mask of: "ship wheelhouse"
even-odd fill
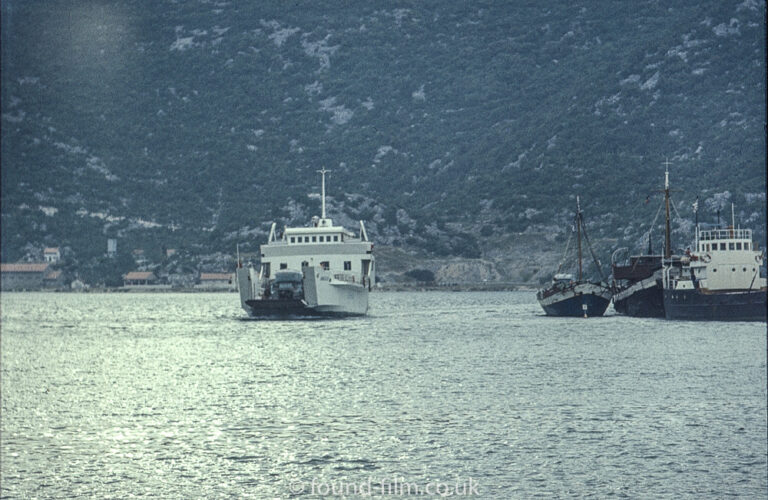
[[[759,276],[759,269],[762,264],[762,254],[752,242],[752,230],[729,227],[724,229],[697,230],[694,251],[688,250],[682,260],[687,272],[683,272],[675,279],[671,279],[670,288],[679,290],[696,288],[713,291],[722,291],[761,288],[762,280]]]
[[[712,257],[715,253],[722,252],[747,251],[752,250],[752,230],[748,229],[736,229],[731,228],[727,229],[703,230],[698,233],[696,252],[700,254],[710,254]]]

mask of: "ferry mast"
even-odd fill
[[[669,173],[668,169],[669,163],[668,159],[666,159],[665,164],[666,168],[665,173],[665,184],[664,188],[665,204],[665,244],[664,255],[665,259],[670,259],[672,254],[671,249],[671,240],[670,217],[670,202]]]

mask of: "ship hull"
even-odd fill
[[[611,301],[611,293],[609,289],[593,284],[579,284],[574,287],[552,293],[546,293],[538,297],[539,303],[548,316],[581,317],[585,316],[590,317],[603,316]],[[586,312],[584,307],[586,304]]]
[[[761,290],[737,292],[703,293],[699,290],[664,290],[663,294],[664,298],[665,318],[669,320],[739,321],[766,321],[766,290]]]
[[[660,280],[655,277],[651,277],[614,292],[614,308],[618,314],[634,317],[650,317],[665,318],[663,290]]]
[[[302,295],[289,298],[278,298],[274,294],[265,297],[262,291],[260,280],[253,269],[238,268],[236,272],[242,307],[251,318],[284,318],[364,316],[368,310],[368,287],[360,283],[345,281],[336,278],[332,273],[305,266],[302,279]]]
[[[587,304],[586,317],[603,316],[611,300],[599,296],[587,295],[583,296],[576,296],[546,305],[541,304],[547,316],[583,317],[585,313],[582,305]]]
[[[272,318],[277,319],[303,318],[316,317],[337,317],[360,316],[364,315],[365,313],[350,311],[345,311],[339,308],[332,309],[308,306],[303,300],[293,299],[256,299],[245,301],[246,310],[251,318],[268,319]]]

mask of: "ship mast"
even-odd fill
[[[325,184],[325,174],[331,171],[327,170],[323,166],[322,170],[317,170],[317,172],[321,173],[322,177],[321,186],[321,218],[326,220],[326,207]]]
[[[671,241],[670,218],[670,208],[669,169],[668,171],[669,162],[666,158],[665,163],[666,168],[665,175],[665,184],[664,188],[665,202],[665,242],[664,257],[668,260],[671,256]]]
[[[577,213],[576,218],[578,250],[578,281],[581,282],[582,280],[582,256],[581,233],[581,223],[582,225],[581,214],[579,196],[577,196]]]

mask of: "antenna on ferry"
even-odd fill
[[[326,170],[324,166],[321,170],[317,170],[317,172],[321,173],[322,177],[321,186],[321,207],[322,205],[321,214],[321,218],[324,219],[326,218],[326,212],[325,189],[325,174],[331,172],[330,170]]]
[[[695,217],[695,226],[699,227],[698,226],[698,213],[699,201],[699,197],[698,194],[695,201],[693,204],[693,210]]]
[[[695,201],[692,206],[695,217],[695,245],[698,252],[699,249],[699,233],[698,214],[699,196],[697,196]]]
[[[735,216],[734,207],[734,203],[732,203],[732,228],[734,229],[736,228],[735,223]]]

